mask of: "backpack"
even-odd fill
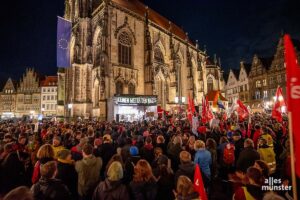
[[[224,164],[229,165],[230,165],[234,164],[235,158],[235,148],[233,144],[228,143],[228,145],[227,143],[224,149],[223,156],[223,160]]]

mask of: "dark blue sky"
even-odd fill
[[[186,0],[143,0],[147,5],[183,28],[193,40],[198,39],[201,49],[205,44],[208,53],[212,58],[215,53],[221,58],[223,69],[237,68],[240,60],[250,61],[254,53],[264,56],[269,56],[273,54],[282,30],[291,34],[292,37],[300,39],[300,0],[294,0]],[[35,67],[39,73],[44,74],[51,75],[56,73],[56,15],[63,15],[64,5],[64,0],[24,0],[22,1],[4,1],[7,3],[2,3],[0,15],[1,19],[0,44],[1,44],[0,53],[0,80],[5,80],[10,76],[16,79],[20,78],[26,67]]]

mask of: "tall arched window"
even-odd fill
[[[116,83],[116,94],[123,94],[123,83],[119,81]]]
[[[214,87],[213,78],[212,77],[208,77],[207,82],[207,90],[208,92],[213,91]]]
[[[128,94],[135,94],[135,85],[133,83],[129,83],[128,86]]]
[[[157,47],[156,49],[155,47],[154,54],[154,61],[160,63],[164,63],[164,57],[160,49]]]
[[[132,40],[128,33],[124,32],[121,32],[118,38],[118,58],[119,64],[130,65],[132,65]]]

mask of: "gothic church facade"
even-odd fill
[[[218,64],[210,61],[205,51],[199,49],[198,42],[194,43],[182,29],[142,3],[137,0],[65,0],[65,18],[72,21],[72,36],[70,45],[71,59],[72,66],[64,70],[58,70],[58,110],[62,115],[68,104],[72,104],[71,116],[97,117],[106,120],[111,111],[109,103],[115,95],[157,95],[157,105],[166,110],[171,110],[176,106],[175,97],[192,97],[197,105],[201,104],[202,98],[209,90],[223,90],[224,81],[221,68]]]

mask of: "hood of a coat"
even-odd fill
[[[93,155],[94,156],[84,158],[83,161],[84,164],[88,166],[91,166],[96,164],[97,160],[97,158]]]

